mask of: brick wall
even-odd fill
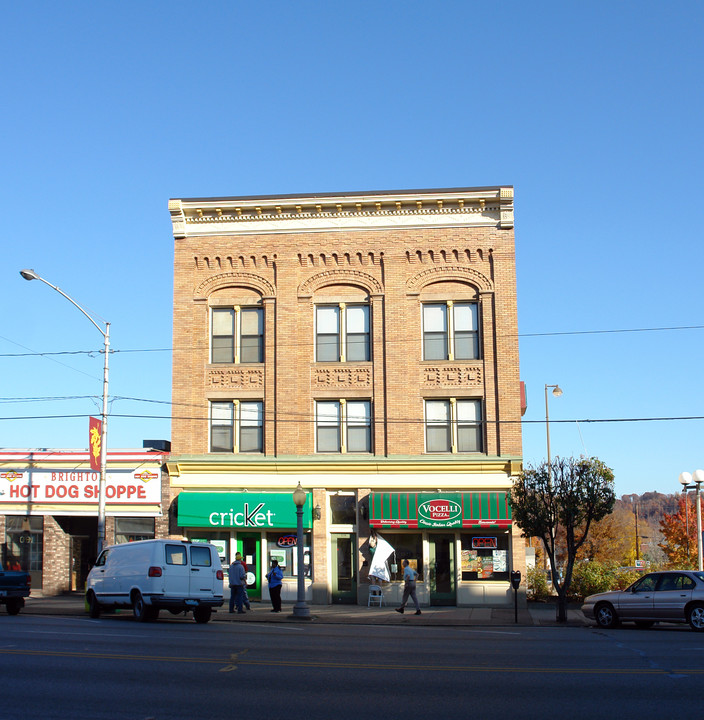
[[[176,411],[171,437],[174,454],[208,453],[208,399],[257,397],[265,400],[266,455],[308,455],[314,452],[313,400],[326,397],[363,397],[373,399],[376,455],[412,455],[424,452],[423,397],[454,394],[483,397],[487,416],[486,447],[489,455],[521,455],[521,441],[514,243],[513,229],[479,228],[376,230],[183,238],[176,240],[174,286],[174,366],[173,399]],[[474,299],[480,302],[484,352],[482,361],[447,364],[434,374],[421,355],[421,301],[441,298]],[[236,375],[213,374],[214,366],[208,366],[209,333],[208,304],[260,300],[265,297],[266,361],[263,368],[240,366]],[[317,302],[372,299],[372,363],[314,364],[314,307]],[[470,369],[479,379],[450,390],[443,373],[466,373]],[[263,294],[273,287],[273,298]]]

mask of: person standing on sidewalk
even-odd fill
[[[410,567],[408,559],[404,559],[403,562],[404,570],[403,574],[404,578],[404,588],[401,606],[394,609],[403,615],[405,606],[410,596],[413,600],[416,610],[415,614],[420,616],[421,612],[416,593],[416,581],[418,574],[416,570]]]
[[[243,596],[246,579],[245,578],[245,572],[241,560],[237,560],[237,555],[235,561],[230,565],[228,573],[229,575],[230,597],[229,604],[229,612],[233,613],[236,604],[237,612],[241,614],[245,613],[243,606]]]
[[[246,563],[242,558],[242,554],[238,551],[235,556],[235,559],[240,561],[244,570],[245,576],[245,580],[243,584],[243,603],[247,611],[251,611],[251,605],[249,597],[247,591],[247,585],[246,576],[248,572],[248,568]]]
[[[271,569],[266,575],[267,580],[269,583],[269,592],[273,608],[271,612],[281,612],[281,597],[283,573],[276,559],[272,559],[271,564]]]

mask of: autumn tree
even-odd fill
[[[578,554],[578,560],[585,560],[603,562],[612,561],[622,565],[630,564],[630,556],[634,554],[635,541],[634,532],[634,523],[632,510],[623,503],[617,501],[612,511],[600,520],[594,522],[588,536]]]
[[[564,458],[555,458],[550,464],[544,463],[536,467],[530,466],[519,475],[509,493],[513,518],[523,531],[524,536],[535,536],[541,539],[552,569],[553,585],[558,597],[557,620],[562,622],[566,621],[567,596],[572,578],[572,573],[577,554],[587,538],[592,524],[610,513],[615,503],[613,471],[597,458],[584,459]],[[563,557],[563,562],[558,562],[559,555]]]
[[[664,540],[659,546],[666,553],[669,567],[683,569],[695,567],[697,560],[698,547],[696,521],[696,505],[686,496],[679,496],[678,501],[678,508],[676,513],[669,514],[665,513],[663,518],[660,522]],[[687,534],[687,523],[689,530]]]

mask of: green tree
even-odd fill
[[[577,553],[586,540],[592,523],[601,519],[611,512],[615,501],[613,471],[597,458],[584,459],[564,458],[555,458],[550,464],[544,463],[536,467],[530,466],[519,475],[509,493],[513,517],[525,536],[535,536],[541,539],[552,568],[553,586],[558,596],[557,621],[566,622],[567,595],[571,583],[573,569]],[[558,566],[558,555],[562,561]]]

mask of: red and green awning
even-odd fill
[[[511,512],[506,491],[489,492],[441,493],[371,493],[369,503],[369,519],[371,527],[404,529],[419,528],[508,528],[512,523]]]

